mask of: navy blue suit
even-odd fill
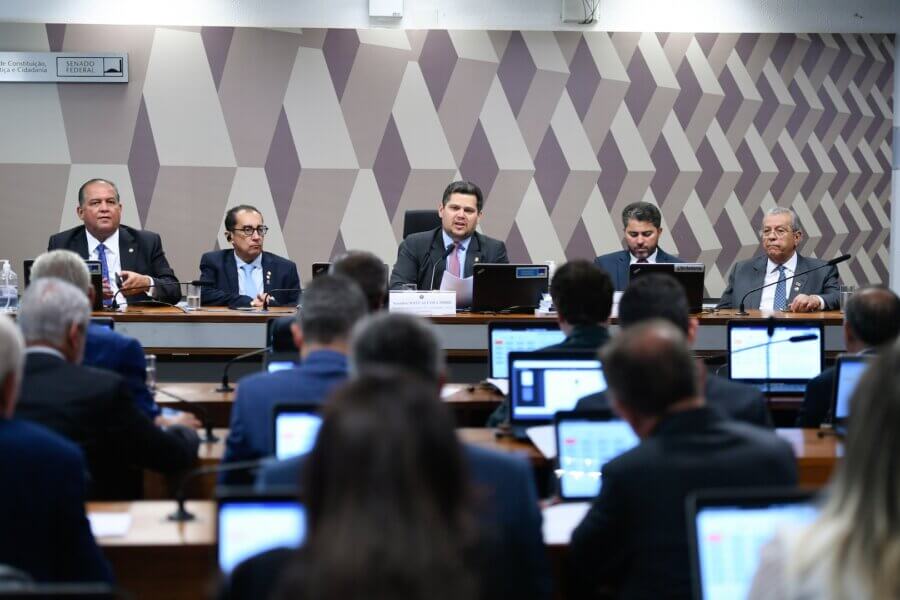
[[[464,445],[463,450],[473,487],[482,548],[485,552],[481,581],[482,587],[480,598],[523,599],[549,599],[551,591],[551,580],[542,533],[542,517],[538,504],[532,468],[523,457],[515,454],[504,454],[471,445]],[[303,456],[267,465],[261,470],[257,482],[257,489],[265,491],[298,487]]]
[[[214,286],[201,288],[201,304],[211,306],[228,306],[232,308],[249,306],[253,298],[239,294],[238,270],[233,249],[206,252],[201,258],[200,267],[200,280],[213,282]],[[288,291],[276,292],[272,295],[278,305],[296,305],[299,297],[300,281],[296,264],[289,260],[268,252],[262,252],[263,291],[289,289],[298,291]]]
[[[85,463],[81,452],[77,446],[45,428],[25,421],[0,419],[0,489],[4,490],[0,497],[0,562],[24,571],[38,582],[112,582],[111,572],[92,535],[85,513]]]
[[[330,350],[318,350],[310,353],[297,368],[270,373],[260,373],[246,377],[240,381],[232,409],[229,434],[223,459],[223,463],[256,459],[271,455],[273,450],[272,429],[272,415],[275,405],[297,403],[323,403],[333,388],[347,379],[348,367],[346,355]],[[220,482],[233,485],[252,483],[252,475],[247,472],[221,473]]]
[[[138,340],[118,333],[102,325],[90,324],[87,330],[86,343],[82,365],[115,371],[124,379],[135,402],[140,410],[152,419],[160,413],[160,409],[156,404],[146,384],[146,360],[143,348]]]
[[[631,259],[631,253],[627,250],[621,250],[596,257],[594,262],[608,273],[612,280],[615,291],[624,291],[629,282],[629,267]],[[679,258],[665,252],[657,246],[656,263],[679,263],[684,262]]]

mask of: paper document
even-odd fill
[[[444,272],[441,282],[440,290],[445,291],[456,291],[457,307],[466,307],[471,306],[473,291],[473,277],[461,278],[455,276],[447,271]]]
[[[590,502],[564,503],[551,506],[543,509],[543,537],[545,545],[560,545],[567,546],[570,542],[573,531],[582,522],[590,507]]]
[[[112,537],[124,537],[130,528],[132,517],[130,513],[120,512],[115,512],[105,513],[101,512],[88,514],[91,530],[95,538]]]
[[[445,384],[442,388],[440,393],[441,399],[446,399],[464,389],[467,386],[464,384]]]
[[[554,425],[543,425],[526,428],[526,434],[529,439],[535,446],[547,459],[551,459],[555,458],[557,453],[555,435],[555,429]]]
[[[617,318],[618,316],[619,304],[622,296],[624,292],[622,291],[614,291],[613,298],[613,303],[610,316],[613,318]]]
[[[504,396],[508,396],[509,390],[509,383],[508,379],[504,378],[503,379],[497,378],[488,378],[487,382],[492,384],[499,389]]]

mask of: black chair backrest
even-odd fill
[[[437,210],[407,210],[404,216],[403,237],[404,239],[411,234],[435,229],[441,225],[441,220]]]
[[[294,317],[278,317],[267,320],[267,345],[272,347],[272,353],[287,352],[296,355],[297,349],[294,343],[290,327],[294,320]]]

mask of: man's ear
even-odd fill
[[[228,241],[230,244],[232,241],[232,235],[231,233],[226,231],[225,235],[226,241]]]
[[[82,221],[84,220],[84,210],[82,206],[77,204],[76,209],[76,213],[79,219]]]

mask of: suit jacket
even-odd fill
[[[15,417],[39,423],[78,444],[86,457],[91,477],[89,496],[93,499],[136,499],[141,495],[142,468],[171,472],[189,468],[196,459],[199,439],[195,431],[179,426],[173,426],[164,431],[156,427],[135,405],[122,378],[110,372],[68,363],[59,357],[42,353],[29,353],[26,358],[25,372]]]
[[[442,259],[446,250],[443,244],[442,227],[409,235],[399,246],[397,260],[393,268],[390,281],[390,289],[400,289],[401,285],[407,283],[416,283],[419,290],[430,290],[434,281],[434,289],[438,289],[446,266],[446,259]],[[467,248],[462,277],[472,276],[474,262],[489,263],[509,263],[504,242],[474,232]]]
[[[522,456],[497,452],[471,445],[464,445],[463,450],[473,487],[475,503],[475,514],[482,538],[480,545],[483,551],[482,598],[496,598],[513,600],[546,599],[551,595],[551,580],[542,531],[542,516],[539,508],[532,468]],[[262,469],[257,480],[257,489],[261,491],[283,490],[297,488],[305,456],[271,463]]]
[[[119,374],[125,381],[133,399],[142,412],[152,419],[160,413],[160,409],[156,404],[152,395],[146,384],[146,360],[143,348],[138,340],[121,334],[101,325],[89,324],[87,331],[83,365],[112,371]]]
[[[119,231],[119,255],[122,269],[132,271],[152,277],[156,286],[155,297],[161,301],[171,304],[179,302],[182,296],[180,286],[174,283],[177,279],[167,260],[158,234],[145,230],[139,230],[120,224]],[[48,243],[48,250],[63,249],[74,251],[85,259],[89,259],[88,246],[85,227],[83,225],[52,235]],[[147,295],[131,297],[138,300],[148,300]]]
[[[201,301],[203,305],[218,306],[228,306],[232,308],[249,306],[253,298],[240,294],[236,261],[232,248],[204,253],[201,258],[200,267],[200,279],[214,283],[214,287],[201,287]],[[300,294],[300,281],[296,263],[268,252],[263,252],[262,257],[263,283],[264,291],[292,289],[298,291],[284,291],[272,293],[276,303],[280,305],[296,305]]]
[[[727,418],[769,428],[773,427],[771,416],[763,394],[757,387],[734,381],[710,374],[706,379],[705,394],[708,405]],[[610,408],[606,392],[601,392],[589,395],[579,400],[576,406],[576,410],[602,410]]]
[[[729,275],[728,284],[718,304],[718,308],[737,308],[743,296],[753,289],[763,285],[765,277],[768,257],[761,255],[735,264]],[[817,295],[822,297],[825,303],[825,310],[835,310],[839,309],[840,290],[837,267],[829,266],[787,281],[789,293],[787,301],[788,305],[798,294]],[[825,265],[826,261],[805,257],[798,255],[796,269],[797,273]],[[745,308],[759,308],[762,292],[758,290],[749,294],[745,302]]]
[[[807,384],[802,404],[797,417],[796,426],[807,428],[817,428],[827,420],[832,403],[834,392],[835,367],[828,367],[815,377],[809,380]]]
[[[230,428],[222,463],[259,459],[273,454],[272,419],[274,406],[281,404],[323,403],[332,389],[348,378],[347,356],[331,350],[321,350],[310,353],[297,368],[269,373],[259,373],[243,378],[238,386],[231,414]],[[220,483],[232,485],[251,484],[254,478],[248,471],[220,473]]]
[[[621,250],[596,257],[594,262],[608,273],[612,280],[615,290],[620,291],[624,290],[627,286],[630,278],[629,269],[631,258],[631,253],[627,250]],[[659,263],[681,263],[683,261],[677,257],[669,254],[657,246],[657,254],[656,261]]]
[[[570,569],[568,581],[572,586],[572,598],[592,597],[598,586],[611,587],[618,598],[691,598],[691,586],[685,502],[688,494],[705,489],[797,485],[796,462],[790,445],[772,432],[742,423],[727,421],[714,411],[704,407],[665,416],[649,436],[636,446],[603,466],[603,486],[585,518],[573,533],[569,547]]]
[[[35,580],[41,582],[112,582],[112,574],[92,535],[85,513],[85,462],[78,447],[43,427],[20,420],[0,419],[0,455],[6,458],[0,461],[0,488],[6,491],[0,495],[0,562],[25,571]]]

